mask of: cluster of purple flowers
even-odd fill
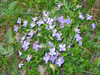
[[[50,40],[49,43],[49,44],[51,48],[49,50],[50,52],[49,53],[45,53],[45,57],[44,55],[43,59],[47,64],[49,60],[52,62],[53,65],[54,63],[60,67],[61,67],[61,66],[64,62],[64,61],[63,57],[57,57],[59,56],[59,52],[57,51],[55,51],[55,46],[54,48],[53,42],[52,44]],[[66,47],[65,49],[66,45],[64,44],[59,44],[59,49],[60,47],[59,51],[66,51]]]
[[[77,33],[75,37],[77,42],[78,41],[79,42],[79,46],[82,46],[82,37],[80,35],[81,32],[80,31],[77,27],[75,30]]]
[[[49,30],[47,31],[52,31],[52,37],[56,37],[57,38],[56,40],[62,41],[62,34],[61,32],[57,32],[56,27],[56,15],[54,18],[50,18],[49,16],[50,12],[43,11],[43,18],[39,20],[38,21],[38,17],[33,17],[31,22],[30,25],[30,30],[29,28],[30,32],[28,34],[24,33],[26,34],[21,38],[22,47],[24,50],[24,51],[28,50],[30,43],[30,39],[36,34],[38,35],[36,36],[41,36],[41,32],[40,32],[42,27],[41,27],[42,25],[46,26],[45,29]],[[56,51],[56,46],[55,48],[54,44],[50,41],[48,42],[50,47],[49,52],[50,53],[45,53],[45,57],[44,55],[43,59],[47,64],[49,60],[54,64],[54,63],[60,67],[61,67],[61,66],[64,62],[64,57],[60,57],[60,52],[66,51],[66,44],[59,44],[59,51]],[[59,18],[58,16],[58,20],[61,24],[61,28],[65,28],[64,27],[65,24],[70,25],[72,23],[70,17],[67,16],[67,19],[64,19],[64,16],[60,16]],[[80,29],[76,28],[75,30],[77,33],[75,36],[77,42],[78,40],[79,46],[82,46],[82,37],[80,35],[81,31],[80,33]],[[38,50],[43,48],[42,45],[43,47],[43,43],[40,43],[39,45],[39,41],[35,41],[35,43],[33,43],[33,50],[39,51]],[[83,20],[84,20],[85,18],[81,12],[79,10],[79,18]],[[91,21],[92,21],[92,17],[94,16],[87,14],[87,18],[86,19]],[[26,29],[27,27],[28,22],[26,19],[23,23],[23,25]],[[33,57],[29,55],[28,54],[26,59],[28,63],[31,59]],[[58,4],[56,8],[56,9],[60,10],[60,8],[64,5],[62,4]],[[19,27],[15,25],[14,27],[14,31],[17,32],[18,32]],[[19,16],[17,23],[20,25],[21,23],[21,19]],[[92,25],[94,31],[96,27],[96,26],[93,22]],[[21,63],[20,64],[19,62],[18,67],[21,68],[21,66],[25,65]],[[18,51],[20,58],[22,55],[22,54],[20,50]],[[33,27],[34,29],[36,25],[39,26],[35,28],[37,28],[36,31],[33,31]],[[78,5],[77,8],[73,9],[75,10],[80,7],[82,7]],[[71,44],[70,46],[69,44],[67,48],[71,48]],[[70,37],[71,40],[73,37]],[[53,38],[52,39],[53,41]]]
[[[64,21],[64,17],[62,16],[58,18],[58,21],[62,24],[61,28],[64,28],[64,25],[66,22],[68,26],[71,22],[71,21],[67,15],[67,18],[69,19],[65,20]]]

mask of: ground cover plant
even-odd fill
[[[92,4],[90,4],[88,8],[84,9],[82,4],[81,6],[81,0],[71,0],[73,1],[65,0],[28,0],[22,1],[24,0],[15,1],[12,0],[8,1],[4,1],[0,6],[1,6],[0,10],[1,16],[2,18],[0,23],[2,27],[4,25],[6,20],[9,19],[6,23],[7,24],[11,24],[11,25],[6,34],[5,38],[5,42],[4,45],[1,41],[0,46],[0,70],[1,68],[0,74],[3,75],[99,75],[100,71],[99,73],[100,67],[99,68],[100,61],[100,54],[99,49],[100,47],[99,42],[100,38],[99,33],[99,26],[100,24],[95,20],[94,19],[94,15],[93,17],[92,13],[87,11],[91,8]],[[96,0],[94,1],[92,0],[93,4],[97,1]]]

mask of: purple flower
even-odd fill
[[[63,16],[62,16],[58,18],[58,20],[63,26],[67,21],[68,20],[64,20]]]
[[[18,67],[20,68],[25,64],[18,64]]]
[[[87,20],[92,20],[92,17],[94,16],[87,14]]]
[[[60,44],[59,47],[60,47],[59,51],[66,51],[66,47],[65,49],[66,45],[64,44]]]
[[[22,54],[19,49],[18,51],[20,58],[22,55]]]
[[[81,33],[79,29],[77,28],[75,28],[75,30],[77,33]]]
[[[40,43],[38,42],[40,41],[35,41],[36,44]]]
[[[72,39],[73,39],[73,35],[72,37],[69,38]]]
[[[43,11],[43,16],[48,17],[50,13],[50,12]]]
[[[47,22],[46,23],[50,25],[52,25],[52,22],[55,20],[51,18],[48,18]]]
[[[56,58],[57,60],[57,56],[51,56],[50,61],[52,61],[53,64]]]
[[[62,33],[56,33],[57,40],[61,41],[62,39],[61,40]]]
[[[46,52],[45,57],[43,57],[43,59],[46,63],[47,64],[50,58],[50,57]]]
[[[55,29],[54,28],[52,36],[55,37],[57,33],[56,34],[57,30]]]
[[[44,21],[40,19],[37,23],[39,27],[40,26],[45,23],[44,22]]]
[[[75,36],[76,40],[77,41],[78,41],[82,40],[82,36],[81,38],[79,34],[78,34]]]
[[[28,22],[28,21],[25,20],[23,26],[26,27]]]
[[[55,44],[51,43],[51,41],[47,42],[49,43],[50,47],[54,47],[54,45]]]
[[[45,17],[43,17],[43,21],[46,22],[47,20],[47,18]]]
[[[26,41],[25,40],[22,46],[25,52],[28,48],[28,46],[30,43]]]
[[[64,62],[63,57],[59,57],[57,61],[55,62],[57,66],[58,65],[60,68],[61,66]]]
[[[69,16],[67,20],[66,21],[68,26],[71,22],[70,19],[69,20]]]
[[[34,42],[33,47],[33,49],[37,51],[38,51],[38,44],[37,46]]]
[[[21,39],[21,44],[25,39],[26,35],[24,35]]]
[[[54,56],[52,55],[56,55],[55,48],[50,48],[50,50],[49,55]]]
[[[68,45],[68,48],[71,48],[71,45]]]
[[[38,18],[39,17],[36,17],[32,18],[33,22],[35,22]]]
[[[79,46],[82,46],[82,41],[79,41]]]
[[[93,22],[92,25],[94,31],[96,27],[96,26]]]
[[[41,36],[41,33],[38,33],[37,36]]]
[[[31,57],[28,55],[26,59],[28,63],[30,61],[32,57]]]
[[[38,31],[41,31],[41,28],[38,28]]]
[[[30,33],[27,34],[31,36],[29,37],[32,37],[34,33],[32,29],[30,32]]]
[[[64,5],[62,4],[57,4],[57,8],[56,6],[55,9],[60,10],[60,8]]]
[[[34,22],[30,24],[32,29],[34,27],[35,27],[36,24]]]
[[[21,24],[21,18],[19,16],[17,23],[20,24]]]
[[[85,18],[81,12],[80,11],[79,19],[80,17],[83,21]]]
[[[18,32],[18,26],[15,25],[14,27],[14,31],[17,32]]]

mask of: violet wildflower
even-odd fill
[[[66,22],[68,26],[71,22],[71,21],[68,16],[68,20],[67,18]]]
[[[87,14],[87,20],[92,20],[92,17],[94,16]]]
[[[38,28],[38,31],[41,31],[41,28]]]
[[[27,34],[31,36],[29,37],[32,37],[34,33],[32,29],[30,32],[30,33]]]
[[[38,42],[40,41],[35,41],[36,44],[40,43]]]
[[[37,21],[38,17],[34,17],[33,19],[32,17],[33,22]]]
[[[62,4],[57,4],[57,8],[56,6],[55,9],[60,10],[60,8],[64,5]]]
[[[26,27],[28,22],[28,21],[25,20],[23,26]]]
[[[18,26],[15,25],[14,27],[14,31],[17,32],[18,32]]]
[[[61,40],[62,33],[56,33],[57,40],[61,41],[62,39]]]
[[[52,22],[55,20],[51,18],[48,18],[47,22],[46,23],[50,25],[52,25]]]
[[[47,20],[47,18],[45,17],[43,17],[43,21],[46,22]]]
[[[53,64],[56,58],[57,60],[57,56],[51,56],[50,61],[52,61]]]
[[[75,39],[76,37],[76,41],[78,41],[82,40],[82,36],[81,38],[79,34],[76,34]]]
[[[83,21],[85,18],[81,12],[79,12],[79,19],[80,17]]]
[[[79,46],[82,46],[82,41],[79,41]]]
[[[22,54],[19,49],[18,51],[20,58],[22,55]]]
[[[34,27],[35,27],[36,24],[34,22],[30,24],[32,29]]]
[[[26,41],[25,40],[22,46],[25,52],[28,48],[28,46],[30,43]]]
[[[55,62],[57,66],[58,65],[60,68],[61,66],[64,62],[63,57],[59,57],[57,61]]]
[[[54,47],[54,45],[51,41],[47,42],[49,43],[50,47]]]
[[[59,51],[66,51],[66,47],[65,49],[66,45],[64,44],[60,44],[59,47],[60,47]]]
[[[38,33],[37,36],[41,36],[41,33]]]
[[[26,59],[28,63],[30,61],[32,57],[28,55]]]
[[[18,24],[21,24],[21,18],[19,17],[17,21]]]
[[[44,21],[40,19],[37,23],[39,27],[40,26],[45,23],[44,22]]]
[[[34,43],[33,45],[33,49],[37,51],[38,51],[38,45]]]
[[[63,16],[62,16],[58,18],[58,20],[63,26],[67,21],[68,20],[64,20]]]
[[[20,68],[25,64],[20,64],[22,63],[18,64],[19,69]]]
[[[72,37],[69,38],[72,39],[73,39],[73,35]]]
[[[75,28],[75,30],[77,33],[81,33],[79,29],[77,28]]]
[[[68,48],[71,48],[71,45],[68,45]]]
[[[55,37],[57,33],[56,34],[57,30],[55,29],[54,28],[52,36]]]
[[[50,57],[46,52],[45,57],[43,57],[43,59],[46,63],[47,64],[50,58]]]
[[[55,48],[50,48],[50,50],[49,55],[54,56],[52,55],[56,55]]]
[[[96,27],[96,26],[93,22],[92,25],[94,31]]]
[[[43,11],[43,16],[48,17],[50,13],[50,12]]]
[[[46,26],[45,29],[47,29],[49,32],[50,28]]]

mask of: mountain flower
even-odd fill
[[[50,58],[50,57],[46,52],[45,57],[43,57],[43,59],[46,63],[47,64]]]
[[[85,18],[81,12],[79,12],[79,19],[80,17],[83,21]]]
[[[93,30],[95,30],[96,26],[93,22],[92,25]]]
[[[25,20],[23,26],[26,27],[28,22],[28,21]]]
[[[18,24],[21,24],[21,18],[19,17],[17,21]]]
[[[56,55],[55,48],[50,48],[50,50],[49,55],[54,56],[52,55]]]
[[[60,47],[59,51],[66,51],[66,47],[65,49],[66,45],[64,44],[60,44],[59,47]]]
[[[18,64],[19,69],[20,68],[25,64],[20,64],[22,63]]]
[[[60,68],[61,66],[64,62],[63,57],[59,57],[57,61],[55,62],[57,66],[58,65]]]
[[[28,55],[26,59],[28,63],[30,61],[32,57]]]
[[[87,18],[85,19],[90,20],[92,20],[92,17],[94,16],[87,14]]]
[[[18,51],[20,58],[22,55],[22,54],[19,49]]]
[[[18,26],[15,25],[14,27],[14,31],[17,32],[18,32]]]

